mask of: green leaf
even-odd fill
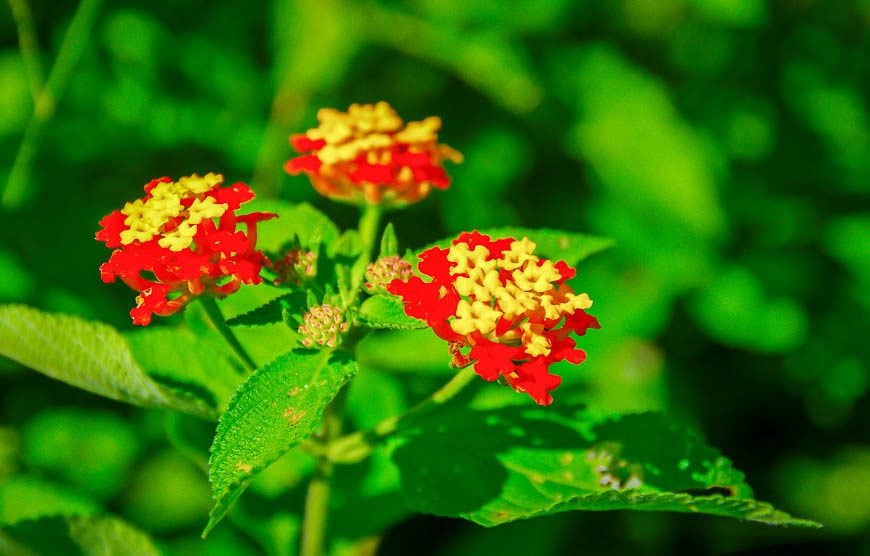
[[[340,234],[338,228],[326,215],[307,203],[295,204],[273,199],[257,198],[244,208],[254,211],[263,211],[274,212],[280,215],[279,219],[261,224],[258,228],[257,247],[269,252],[280,252],[285,245],[293,243],[297,237],[301,245],[309,249],[321,244],[332,246],[337,240]]]
[[[137,362],[148,371],[149,376],[164,386],[182,390],[202,400],[207,400],[210,407],[225,408],[230,396],[237,386],[245,370],[223,341],[216,334],[198,335],[186,327],[168,327],[164,326],[136,330],[123,334]]]
[[[32,478],[18,476],[10,479],[0,485],[0,527],[11,526],[23,521],[60,516],[89,516],[99,512],[99,508],[91,501],[56,485]]]
[[[341,388],[357,371],[356,363],[343,352],[294,350],[281,356],[255,373],[239,388],[219,422],[209,463],[209,475],[216,504],[204,533],[208,533],[222,518],[255,476],[292,448],[316,432],[324,410]]]
[[[502,227],[480,230],[480,233],[488,235],[494,238],[512,237],[518,240],[528,236],[537,246],[534,254],[556,260],[563,260],[570,266],[575,266],[581,261],[612,246],[614,242],[608,238],[566,231],[547,229],[535,229],[516,227]],[[448,247],[454,238],[446,238],[431,245],[440,247]]]
[[[365,300],[361,305],[359,311],[359,318],[365,326],[372,328],[409,330],[426,328],[427,324],[423,321],[406,315],[402,301],[398,297],[391,295],[375,295]]]
[[[256,326],[280,322],[284,319],[283,315],[285,310],[295,313],[301,314],[308,306],[306,291],[296,291],[291,293],[277,297],[267,303],[256,308],[227,320],[227,324],[231,326]]]
[[[401,485],[408,505],[424,513],[465,518],[486,526],[570,510],[629,509],[708,513],[778,525],[817,526],[810,521],[794,518],[752,498],[752,491],[726,458],[691,434],[653,413],[606,417],[550,409],[516,406],[497,410],[479,411],[457,410],[432,416],[401,436],[392,456],[401,473]]]
[[[157,556],[161,554],[148,535],[119,519],[110,516],[96,518],[76,517],[69,519],[70,535],[87,556],[110,556],[126,554],[134,554],[138,556]]]
[[[210,418],[214,413],[208,402],[192,394],[189,390],[164,386],[150,378],[135,359],[127,343],[119,332],[106,324],[86,321],[76,317],[48,313],[20,305],[0,305],[0,354],[48,376],[86,390],[112,399],[146,407],[170,408]]]
[[[392,223],[388,223],[385,228],[381,240],[379,257],[397,256],[398,252],[398,241],[393,224]]]

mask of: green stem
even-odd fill
[[[327,457],[322,455],[317,458],[315,471],[308,487],[305,504],[301,538],[300,556],[322,556],[324,549],[328,518],[329,500],[334,463]],[[348,390],[346,385],[327,408],[323,429],[320,435],[320,441],[327,445],[341,434],[343,412]]]
[[[302,531],[300,556],[321,556],[324,549],[328,517],[329,500],[334,463],[327,453],[323,452],[318,454],[315,473],[309,484],[305,504]],[[363,208],[359,223],[358,230],[363,246],[362,251],[354,267],[364,269],[371,259],[380,225],[381,206],[367,203]],[[328,446],[341,436],[342,415],[349,387],[345,386],[327,408],[323,431],[318,440],[320,446]],[[344,305],[345,310],[356,302],[362,289],[362,275],[355,278],[356,283],[352,284],[353,292]],[[359,338],[358,331],[352,328],[342,344],[342,348],[353,353]]]
[[[33,101],[37,102],[44,86],[44,71],[39,58],[38,45],[30,8],[26,0],[8,0],[13,17],[16,23],[19,41],[19,47],[24,64]]]
[[[360,431],[338,438],[327,446],[325,452],[326,456],[335,463],[349,464],[358,462],[368,456],[376,445],[384,439],[420,417],[425,415],[440,407],[454,397],[474,379],[475,375],[472,367],[466,367],[453,376],[447,383],[429,397],[418,404],[403,414],[394,416],[381,421],[368,431]]]
[[[234,352],[250,371],[255,371],[258,367],[239,341],[235,334],[227,324],[214,298],[207,295],[203,295],[198,297],[205,312],[207,317],[215,329],[223,338]]]
[[[56,59],[49,73],[47,80],[35,100],[34,109],[28,124],[0,200],[0,206],[8,209],[20,206],[28,192],[33,189],[29,187],[30,175],[38,144],[46,123],[53,117],[57,101],[62,94],[76,65],[81,57],[92,31],[102,0],[82,0],[78,6],[62,42]],[[19,21],[19,32],[22,27]],[[21,41],[26,42],[22,36]],[[32,74],[31,81],[35,78]]]

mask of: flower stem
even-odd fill
[[[334,464],[328,457],[322,455],[317,458],[315,471],[308,487],[305,504],[301,538],[300,556],[322,556],[324,549],[327,526],[332,473]],[[342,416],[347,396],[348,388],[346,385],[327,408],[324,425],[320,437],[321,442],[327,444],[336,438],[341,434]]]
[[[368,431],[359,431],[339,438],[330,443],[325,450],[326,455],[333,463],[349,464],[358,462],[368,456],[376,445],[381,441],[420,417],[425,415],[440,407],[454,397],[474,379],[475,375],[472,367],[465,367],[456,374],[448,382],[426,399],[402,414],[390,417],[381,421]]]
[[[322,556],[324,548],[327,527],[331,481],[334,463],[326,452],[318,454],[315,472],[309,484],[306,498],[302,528],[300,556]],[[364,270],[371,259],[380,223],[381,207],[373,204],[367,204],[363,207],[358,230],[363,249],[353,268]],[[342,416],[349,388],[345,386],[327,408],[323,429],[319,439],[320,446],[328,446],[341,435]],[[363,272],[353,278],[353,290],[344,304],[344,309],[354,304],[362,291]],[[352,327],[341,348],[354,353],[358,337]]]
[[[253,360],[239,341],[235,334],[227,324],[214,298],[207,295],[198,296],[207,317],[212,325],[223,338],[234,352],[250,371],[256,371],[257,365]]]

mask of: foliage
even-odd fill
[[[514,4],[423,0],[413,3],[275,0],[255,10],[237,1],[212,5],[16,1],[14,17],[0,17],[0,145],[0,385],[0,553],[294,554],[302,536],[306,489],[333,460],[327,544],[333,554],[404,554],[411,545],[425,554],[588,553],[763,552],[773,548],[842,554],[866,551],[870,493],[867,474],[868,352],[863,336],[869,305],[867,181],[870,176],[866,2],[816,3],[692,0],[594,2],[523,0]],[[583,336],[584,365],[553,364],[562,381],[552,407],[538,408],[497,384],[471,384],[448,402],[425,405],[456,372],[442,342],[391,295],[364,292],[365,251],[406,258],[472,229],[536,241],[538,254],[579,268],[571,286],[589,293],[603,330]],[[258,197],[243,208],[282,215],[259,226],[257,244],[274,261],[296,247],[316,258],[317,273],[292,285],[265,282],[218,301],[216,309],[257,371],[252,372],[204,305],[134,331],[127,318],[130,291],[101,285],[97,268],[107,253],[93,238],[99,218],[139,195],[148,178],[214,171],[250,183]],[[355,230],[355,210],[317,198],[306,180],[280,171],[292,153],[286,136],[314,127],[317,108],[384,100],[412,121],[439,114],[442,139],[463,153],[465,162],[448,168],[454,186],[404,210],[385,213],[386,226]],[[306,312],[325,303],[341,305],[352,332],[333,348],[301,350],[298,329]],[[347,409],[335,428],[340,450],[330,452],[321,425],[330,401]],[[745,470],[760,498],[827,526],[820,531],[756,498],[737,466]],[[774,529],[679,513],[705,513],[792,527]]]

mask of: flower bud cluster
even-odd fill
[[[312,347],[316,345],[334,348],[339,342],[339,336],[347,331],[349,325],[344,320],[343,312],[340,308],[325,304],[312,308],[303,315],[302,324],[298,327],[297,332],[301,336],[300,341],[305,347]]]

